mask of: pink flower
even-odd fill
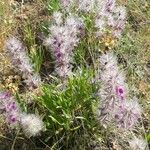
[[[125,96],[125,90],[123,86],[116,86],[116,92],[117,96],[119,99],[124,100]]]

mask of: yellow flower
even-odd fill
[[[111,37],[107,36],[109,37],[107,37],[104,39],[104,43],[105,47],[108,47],[110,49],[114,47],[115,45],[115,40]]]
[[[16,75],[15,76],[11,75],[7,77],[6,76],[4,77],[3,78],[4,83],[3,81],[3,87],[9,89],[12,93],[16,93],[18,90],[18,86],[20,79],[20,77]]]
[[[116,41],[113,37],[106,35],[102,38],[100,39],[102,40],[99,40],[100,47],[99,51],[103,52],[104,51],[108,49],[110,49],[114,48],[114,47],[116,43]]]

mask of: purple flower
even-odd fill
[[[72,0],[60,0],[60,5],[63,10],[69,11],[72,5]]]
[[[104,54],[101,56],[99,61],[101,66],[101,70],[103,71],[98,79],[101,79],[101,87],[99,90],[100,101],[100,105],[98,108],[97,112],[98,118],[101,122],[102,124],[107,125],[114,123],[116,127],[122,128],[125,129],[133,128],[134,126],[138,121],[141,115],[141,108],[137,100],[127,100],[126,97],[127,93],[125,80],[121,70],[120,71],[117,65],[117,60],[113,53],[109,53]]]
[[[104,4],[103,5],[104,8],[106,12],[110,13],[111,11],[112,13],[115,7],[115,2],[117,1],[113,0],[105,0]]]
[[[119,107],[116,109],[115,116],[118,116],[118,118],[115,118],[116,123],[119,128],[129,129],[133,127],[134,127],[134,125],[139,121],[137,120],[141,117],[141,113],[142,111],[140,105],[139,105],[137,100],[135,99],[131,100],[127,100],[123,102],[122,103],[122,107]]]
[[[12,101],[8,102],[7,101],[5,108],[5,109],[7,112],[16,110],[17,108],[16,103],[14,101],[10,102]]]
[[[8,122],[11,124],[13,124],[17,122],[17,116],[13,115],[8,115]]]
[[[125,26],[126,14],[126,12],[125,7],[120,6],[116,6],[116,1],[114,0],[101,0],[103,1],[98,1],[98,2],[95,21],[95,26],[97,29],[98,30],[96,34],[99,36],[103,34],[104,34],[106,29],[111,31],[113,37],[118,38],[120,37],[123,30]]]
[[[116,0],[74,0],[76,1],[70,0],[60,0],[60,5],[62,9],[68,12],[69,12],[73,11],[70,9],[75,7],[79,14],[81,10],[81,12],[92,13],[90,14],[94,13],[96,17],[95,18],[95,26],[97,30],[96,32],[96,36],[100,36],[107,33],[108,30],[110,30],[114,38],[118,38],[120,37],[125,26],[125,22],[126,14],[125,7],[119,6],[116,4]],[[56,24],[59,25],[63,22],[62,15],[61,13],[57,12],[55,12],[53,16],[54,19]]]
[[[12,95],[8,92],[0,92],[0,109],[3,113],[3,114],[5,117],[7,122],[11,127],[15,127],[15,126],[18,122],[20,119],[20,109],[13,96],[10,96]]]
[[[117,86],[116,89],[116,93],[118,98],[123,100],[125,97],[125,91],[124,87],[120,86]]]

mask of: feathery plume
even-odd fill
[[[103,1],[98,1],[97,4],[95,23],[95,26],[98,30],[96,34],[98,35],[96,36],[102,36],[100,35],[104,34],[106,29],[111,31],[113,37],[118,38],[120,37],[123,30],[125,26],[126,16],[126,12],[125,7],[121,6],[116,6],[115,1],[116,0],[105,0],[107,1],[101,0]]]
[[[133,139],[129,141],[130,148],[133,150],[145,150],[147,145],[147,143],[144,139],[135,137]]]
[[[102,55],[99,60],[101,67],[102,73],[99,78],[101,81],[101,87],[99,91],[99,95],[101,99],[100,103],[100,107],[99,107],[97,112],[99,120],[104,124],[115,123],[116,126],[120,128],[128,129],[133,127],[138,121],[141,115],[142,110],[136,99],[130,100],[126,100],[127,90],[127,86],[125,82],[125,78],[123,72],[118,68],[117,64],[117,60],[113,53],[108,52],[108,53]]]
[[[57,11],[55,12],[54,12],[52,17],[55,24],[60,25],[63,23],[62,13],[61,13]]]
[[[73,51],[79,42],[80,36],[82,32],[83,28],[83,23],[82,19],[75,16],[69,15],[71,16],[68,16],[63,24],[54,24],[51,26],[50,26],[49,30],[51,34],[50,35],[45,41],[45,45],[49,46],[51,50],[55,60],[55,70],[58,75],[63,78],[64,78],[71,74],[72,67],[71,64],[73,61]]]
[[[118,107],[118,108],[114,114],[115,120],[116,122],[118,127],[120,128],[129,129],[133,127],[134,127],[134,126],[138,121],[138,120],[141,116],[142,110],[137,100],[138,99],[134,99],[132,100],[128,100],[124,101],[121,107]]]
[[[34,79],[38,76],[34,74],[33,65],[32,66],[31,61],[28,56],[25,49],[24,45],[15,37],[12,37],[10,38],[6,41],[6,45],[5,46],[6,52],[9,57],[11,62],[14,67],[14,68],[16,71],[20,71],[20,72],[25,80],[25,81],[29,81],[27,83],[28,86],[29,84],[29,89],[33,89],[33,88],[38,86],[39,84],[40,86],[40,77],[37,78],[39,78],[38,83],[34,84],[35,83],[35,81],[31,81],[31,79]],[[29,82],[30,79],[30,84]],[[33,84],[31,84],[32,82]],[[30,86],[31,85],[33,86]]]
[[[20,123],[22,128],[25,135],[29,137],[38,135],[43,130],[44,124],[40,117],[33,114],[22,114],[20,118]]]

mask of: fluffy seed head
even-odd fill
[[[101,87],[98,94],[100,97],[100,107],[98,107],[98,112],[97,110],[98,118],[102,123],[106,125],[112,123],[117,127],[119,128],[126,129],[130,129],[134,127],[138,121],[141,116],[142,111],[137,99],[129,100],[126,99],[127,91],[127,86],[125,82],[125,77],[123,73],[119,68],[117,65],[117,61],[116,56],[112,53],[107,53],[102,55],[99,60],[101,66],[100,67],[102,71],[99,78],[97,79],[101,79]]]
[[[44,125],[43,121],[40,119],[40,117],[33,114],[22,114],[21,116],[20,123],[21,121],[21,126],[25,134],[25,135],[29,137],[38,135],[43,129]]]
[[[133,150],[145,150],[147,145],[147,143],[144,139],[135,137],[130,141],[129,142],[130,148]]]

